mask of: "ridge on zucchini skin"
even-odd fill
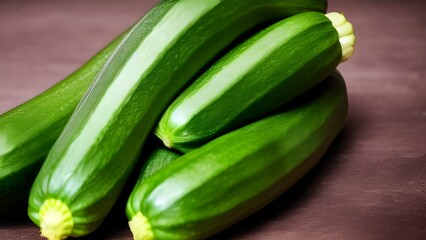
[[[298,181],[320,160],[344,125],[348,109],[346,86],[341,75],[337,72],[287,106],[262,119],[225,134],[182,156],[143,182],[136,185],[129,198],[126,209],[132,233],[142,234],[142,229],[148,229],[146,234],[153,232],[155,240],[173,239],[180,240],[205,239],[221,231],[262,208],[280,195]],[[143,240],[135,235],[134,240]],[[142,215],[145,221],[139,221]]]
[[[163,111],[173,98],[212,58],[245,32],[263,22],[275,20],[304,11],[324,11],[326,1],[310,0],[215,0],[169,0],[158,3],[129,31],[105,65],[71,117],[60,137],[49,153],[32,187],[29,202],[28,214],[34,223],[40,224],[39,209],[47,199],[54,198],[64,203],[71,211],[74,225],[70,236],[84,236],[94,231],[102,222],[114,204],[137,160],[145,140]]]
[[[353,49],[354,41],[349,41],[354,38],[352,25],[338,13],[330,13],[326,15],[316,12],[306,12],[292,16],[265,28],[233,49],[215,63],[175,99],[162,116],[154,133],[163,141],[165,146],[185,152],[202,145],[215,137],[255,120],[272,110],[286,103],[317,84],[331,74],[340,62],[349,58],[349,49]]]

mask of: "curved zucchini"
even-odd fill
[[[266,21],[274,20],[305,11],[325,11],[327,1],[307,0],[176,0],[161,1],[130,30],[106,64],[70,119],[61,135],[49,153],[31,189],[28,213],[33,222],[40,226],[42,235],[50,239],[61,239],[71,236],[83,236],[95,230],[103,220],[116,200],[136,161],[142,145],[158,119],[172,99],[206,63],[238,37],[253,27]]]
[[[312,168],[323,155],[344,124],[348,108],[345,84],[341,77],[337,73],[301,97],[306,98],[304,103],[294,104],[294,107],[262,119],[219,137],[208,143],[182,156],[145,181],[136,185],[128,201],[126,211],[130,221],[129,224],[135,240],[170,239],[179,240],[204,239],[220,231],[263,207],[290,187]]]
[[[342,15],[336,13],[324,14],[316,12],[306,12],[285,19],[263,30],[234,49],[217,62],[188,88],[171,104],[162,117],[156,131],[156,135],[163,141],[166,146],[186,152],[228,131],[260,117],[264,114],[284,104],[325,79],[336,68],[340,61],[345,60],[341,52],[347,52],[345,48],[353,47],[354,41],[349,44],[341,45],[338,39],[353,38],[353,32],[352,25],[344,19],[346,30],[342,32],[342,25],[333,25],[332,21],[328,18],[330,15],[345,19]]]
[[[65,126],[66,123],[79,102],[112,52],[124,36],[123,33],[72,74],[37,96],[1,115],[0,117],[0,215],[7,214],[17,210],[25,211],[27,208],[27,201],[31,186],[39,170],[44,159]]]

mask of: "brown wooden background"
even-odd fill
[[[343,12],[355,27],[358,40],[354,57],[339,67],[347,82],[350,101],[350,114],[345,128],[330,150],[317,167],[292,189],[263,210],[212,239],[253,239],[271,240],[330,239],[363,240],[399,239],[416,240],[426,236],[426,86],[425,81],[426,53],[425,1],[365,0],[330,0],[328,10]],[[0,114],[21,103],[47,88],[73,71],[123,30],[142,16],[155,1],[139,0],[114,1],[110,0],[64,0],[60,1],[0,0]],[[3,219],[0,224],[0,239],[39,239],[38,230],[26,217],[14,219]],[[85,239],[132,239],[124,218],[120,213],[109,218],[100,230]]]

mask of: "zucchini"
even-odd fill
[[[140,175],[138,181],[143,182],[145,181],[155,173],[157,172],[181,156],[180,154],[164,147],[159,147],[152,150],[152,151],[146,159],[142,168],[141,174]]]
[[[24,103],[0,115],[0,215],[4,215],[19,210],[26,211],[28,197],[32,183],[36,176],[44,159],[63,129],[66,123],[82,97],[107,59],[123,37],[123,33],[72,74],[40,94]]]
[[[302,97],[302,102],[284,110],[221,136],[179,158],[143,182],[137,184],[131,194],[126,209],[130,227],[135,240],[170,239],[179,240],[204,239],[222,230],[263,207],[290,187],[312,168],[323,155],[344,124],[348,109],[346,89],[343,78],[336,73]]]
[[[247,0],[170,0],[160,2],[130,30],[106,64],[85,96],[71,117],[64,130],[48,155],[31,189],[28,213],[32,221],[41,228],[41,234],[49,239],[61,239],[71,236],[83,236],[95,230],[101,223],[113,205],[121,191],[136,161],[144,141],[167,106],[184,85],[216,55],[238,37],[259,24],[309,10],[325,12],[327,1],[307,0]]]
[[[143,163],[142,170],[139,175],[138,182],[142,182],[146,181],[149,177],[163,168],[179,157],[181,156],[181,154],[171,149],[167,148],[154,136],[150,136],[146,141],[144,148],[146,150],[142,156]]]
[[[354,40],[345,45],[339,43],[339,39],[354,39],[352,25],[345,20],[343,16],[337,13],[330,13],[326,15],[316,12],[306,12],[290,17],[270,26],[241,44],[224,56],[183,92],[168,108],[162,117],[157,127],[156,134],[166,146],[186,152],[228,131],[260,117],[264,114],[284,104],[325,79],[336,68],[339,63],[349,57],[347,48],[353,48]],[[329,17],[335,19],[344,20],[341,24],[334,26]]]

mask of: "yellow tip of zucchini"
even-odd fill
[[[138,212],[137,214],[133,216],[131,220],[129,222],[129,226],[131,231],[133,235],[134,240],[154,240],[154,235],[152,231],[151,226],[147,219],[142,213]]]
[[[344,15],[336,12],[331,12],[326,14],[326,17],[329,18],[339,35],[339,41],[341,45],[342,49],[342,62],[347,60],[348,59],[353,55],[354,51],[354,47],[356,40],[354,33],[353,25],[348,21],[347,20]]]
[[[47,199],[43,204],[40,209],[39,213],[41,233],[41,236],[45,237],[49,240],[60,240],[65,239],[71,235],[73,227],[73,222],[72,215],[67,205],[61,201],[56,199]]]

